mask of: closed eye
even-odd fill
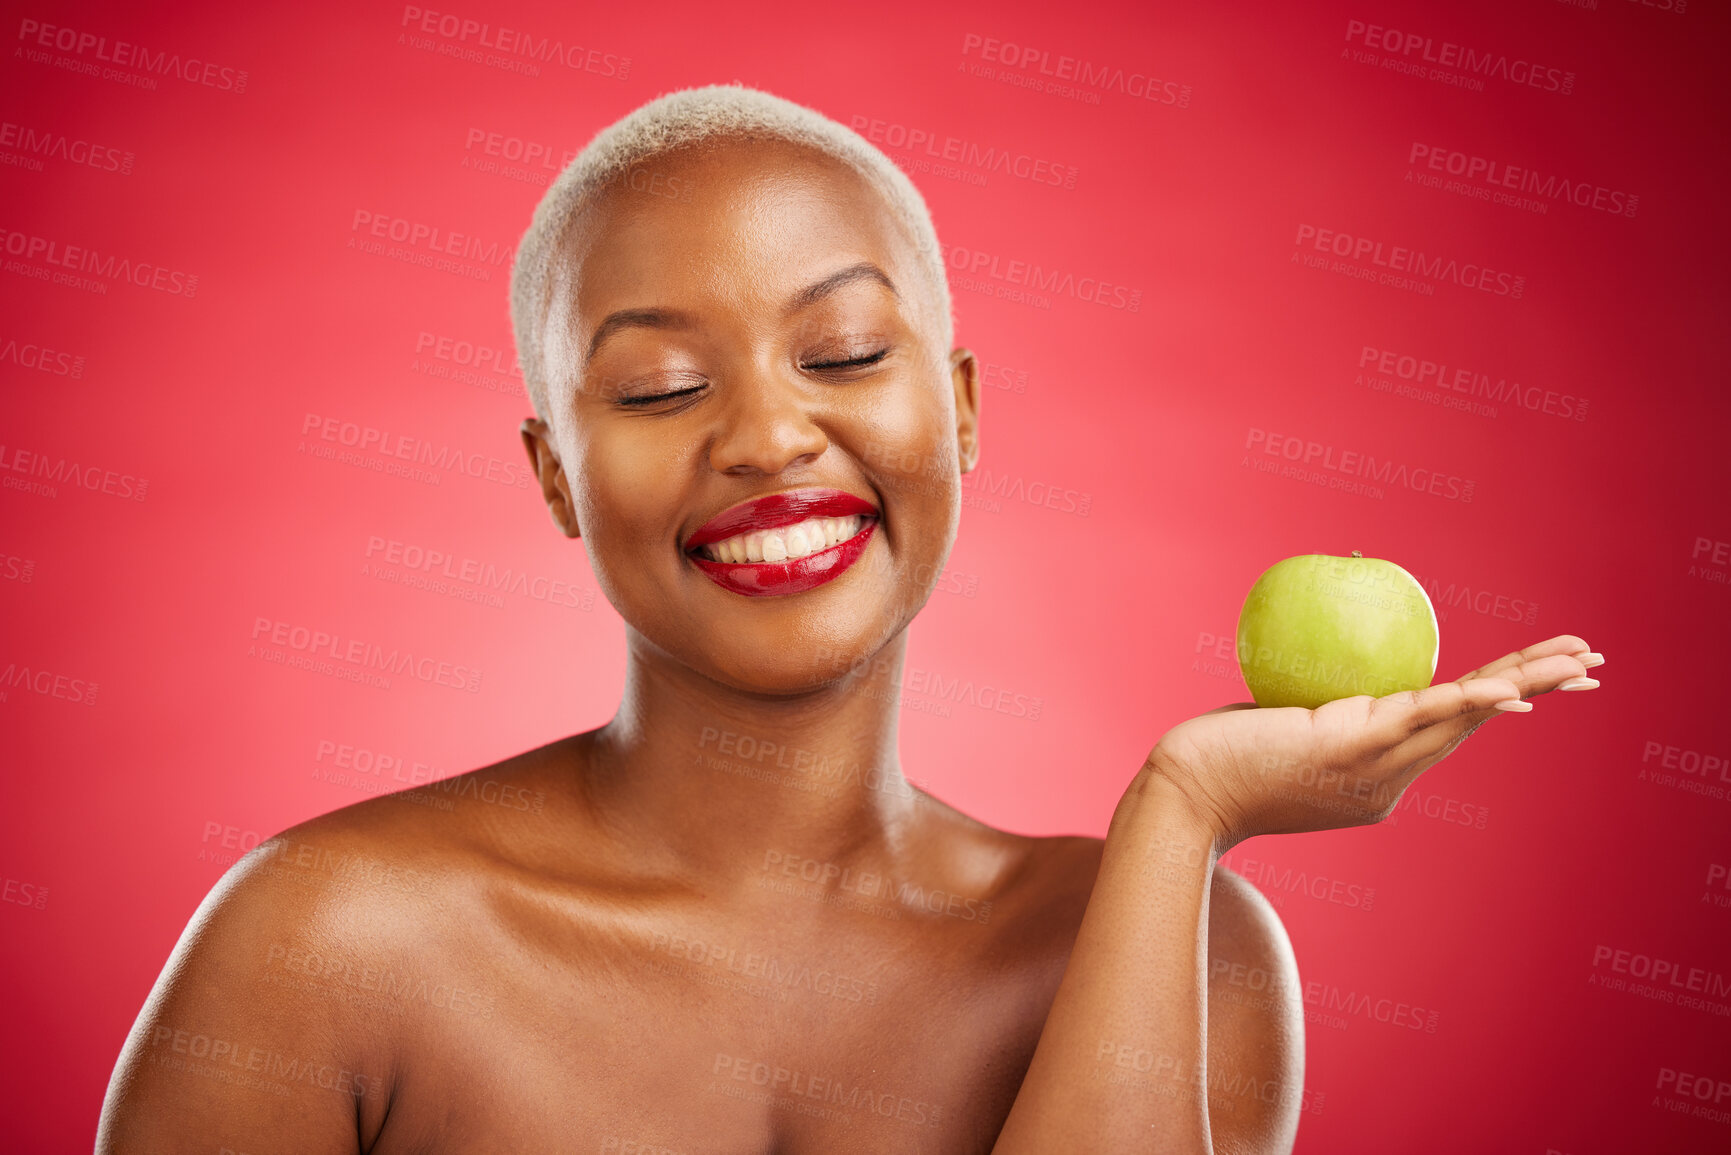
[[[829,371],[869,367],[878,363],[888,356],[890,350],[886,348],[874,353],[859,357],[842,360],[806,363],[801,367],[807,370]]]
[[[704,385],[696,385],[688,388],[666,393],[641,396],[620,397],[616,399],[616,403],[622,406],[641,406],[669,400],[685,396],[703,389]]]
[[[808,362],[801,366],[805,371],[834,372],[868,368],[881,362],[893,351],[887,347],[873,353],[854,358],[817,362]],[[619,397],[615,399],[617,405],[628,407],[639,407],[672,400],[701,391],[706,385],[698,384],[679,390],[656,394]]]

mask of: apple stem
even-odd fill
[[[1363,556],[1361,552],[1355,549],[1356,550],[1351,551],[1351,556],[1355,558],[1362,558]]]

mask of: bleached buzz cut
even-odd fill
[[[953,316],[943,257],[927,204],[913,183],[885,154],[853,130],[812,109],[742,84],[690,88],[662,95],[598,132],[552,183],[538,205],[518,247],[510,294],[511,319],[519,361],[536,414],[545,420],[551,408],[542,346],[552,284],[551,265],[569,226],[587,200],[657,155],[716,138],[770,138],[806,146],[847,165],[878,190],[905,231],[934,290],[940,311],[944,351],[953,344]]]

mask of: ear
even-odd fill
[[[547,423],[537,418],[527,418],[521,424],[520,431],[532,468],[540,483],[552,520],[565,536],[573,538],[580,537],[580,531],[564,470],[559,458]]]
[[[960,472],[965,473],[973,470],[978,458],[978,424],[980,400],[979,365],[973,353],[965,348],[956,348],[950,355],[950,366],[956,401],[956,426]]]

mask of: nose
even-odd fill
[[[816,460],[830,445],[826,434],[810,417],[813,398],[797,383],[769,368],[736,376],[724,386],[728,394],[720,416],[721,424],[710,450],[710,464],[717,472],[738,475],[758,474],[773,475],[793,466]]]

